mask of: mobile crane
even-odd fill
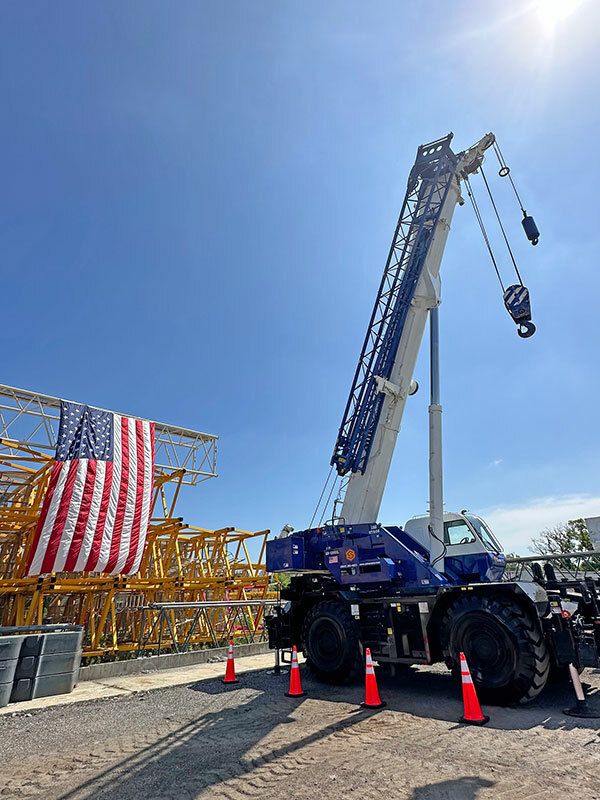
[[[314,674],[326,682],[344,682],[362,672],[364,647],[370,647],[374,660],[396,672],[400,664],[429,664],[443,660],[452,671],[459,672],[459,652],[466,654],[475,683],[486,700],[501,703],[530,701],[543,689],[552,666],[597,666],[600,643],[600,583],[596,580],[558,580],[551,565],[535,567],[533,581],[502,581],[507,563],[500,545],[484,520],[467,512],[443,513],[438,347],[438,308],[440,301],[440,265],[455,206],[464,202],[460,189],[465,184],[485,236],[479,211],[471,192],[469,177],[481,170],[485,152],[494,145],[501,165],[500,176],[509,174],[492,133],[458,155],[451,150],[452,134],[419,147],[336,442],[331,463],[346,484],[340,512],[324,524],[296,532],[287,525],[279,537],[267,543],[266,558],[268,572],[292,574],[289,586],[280,592],[285,605],[268,619],[269,639],[272,649],[301,648]],[[431,329],[430,478],[430,514],[408,520],[404,527],[379,524],[377,519],[406,400],[417,388],[412,376],[428,315]],[[522,283],[515,263],[519,283],[502,289],[505,305],[524,339],[534,334],[528,290]],[[533,245],[538,243],[539,231],[522,206],[524,231]]]

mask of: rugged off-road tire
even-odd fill
[[[358,625],[353,618],[347,605],[338,601],[326,600],[315,605],[307,614],[302,627],[302,642],[304,655],[311,670],[318,679],[325,682],[339,684],[356,680],[363,671]]]
[[[440,638],[447,665],[454,673],[460,675],[460,651],[464,652],[478,693],[481,700],[499,705],[529,702],[541,692],[547,682],[550,670],[550,659],[547,647],[537,620],[522,607],[513,597],[494,597],[469,593],[469,596],[457,599],[449,608],[443,620]]]

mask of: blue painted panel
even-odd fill
[[[300,535],[295,534],[285,538],[272,540],[267,543],[267,570],[271,572],[294,571],[301,571],[305,569],[304,548],[304,538]]]
[[[449,557],[445,557],[445,573],[453,584],[463,584],[475,582],[488,582],[501,580],[506,564],[506,556],[488,552]]]
[[[428,563],[424,555],[414,550],[398,536],[379,525],[334,526],[298,532],[288,537],[267,542],[266,554],[267,570],[271,572],[328,570],[341,585],[396,586],[418,591],[449,584],[447,579]]]

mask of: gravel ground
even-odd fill
[[[368,799],[447,800],[561,798],[570,793],[579,800],[600,800],[600,720],[581,720],[565,716],[561,709],[574,703],[568,685],[549,687],[540,699],[523,708],[485,708],[492,720],[483,728],[460,726],[456,721],[462,711],[459,688],[443,668],[409,668],[398,678],[379,674],[379,690],[388,707],[377,711],[361,710],[362,686],[326,687],[311,680],[302,668],[306,697],[295,701],[284,696],[288,678],[250,673],[236,687],[226,687],[215,679],[150,692],[47,709],[0,718],[0,797],[13,798],[128,800],[167,800],[320,797],[330,800]],[[584,676],[600,707],[600,671],[587,671]]]

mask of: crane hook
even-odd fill
[[[503,297],[506,309],[517,326],[518,335],[522,338],[529,338],[535,333],[536,327],[531,321],[531,309],[529,293],[528,289],[522,284],[515,284],[506,289]]]
[[[536,326],[530,321],[525,321],[520,323],[517,331],[518,335],[522,338],[529,338],[534,334],[536,330]]]

